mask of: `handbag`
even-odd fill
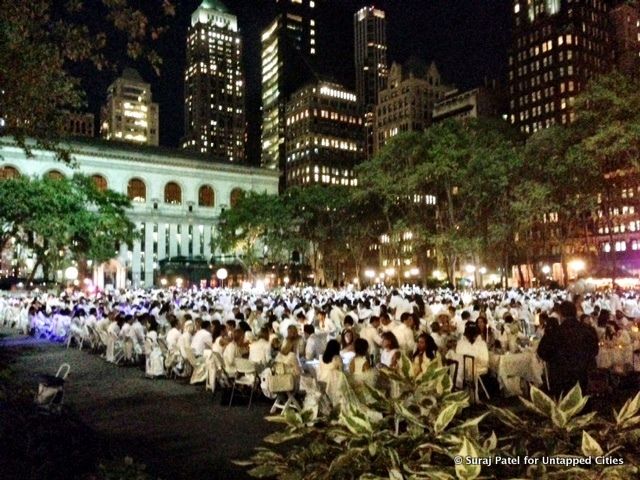
[[[295,383],[294,380],[294,376],[286,365],[282,363],[275,363],[272,368],[272,374],[269,380],[269,388],[272,393],[280,393],[293,391]]]

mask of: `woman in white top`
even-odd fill
[[[349,364],[349,372],[351,373],[354,385],[359,387],[365,384],[372,386],[375,384],[376,372],[371,366],[369,359],[369,344],[365,339],[359,338],[355,342],[355,356]]]
[[[235,363],[237,358],[242,358],[242,352],[244,345],[244,331],[238,327],[233,333],[233,341],[227,345],[228,346],[224,349],[223,358],[226,372],[231,374],[235,373],[236,369]]]
[[[325,351],[319,364],[316,375],[317,381],[325,384],[326,388],[325,390],[333,406],[337,406],[340,401],[340,386],[342,367],[342,360],[340,356],[340,344],[335,340],[330,340],[327,344]]]
[[[488,372],[489,356],[488,348],[486,343],[480,336],[479,329],[475,323],[469,322],[465,328],[463,337],[457,343],[455,353],[459,363],[457,383],[460,388],[463,382],[464,366],[464,356],[470,356],[474,358],[474,362],[475,368],[474,377],[482,375]]]
[[[183,332],[181,336],[178,341],[178,346],[180,353],[183,358],[187,358],[187,354],[186,349],[190,348],[193,334],[194,330],[194,325],[193,321],[189,320],[184,323]]]
[[[393,369],[397,368],[397,364],[400,357],[400,351],[397,339],[393,333],[389,331],[382,333],[382,348],[380,362],[381,362],[379,366]]]
[[[276,357],[274,362],[284,364],[297,380],[302,372],[298,356],[297,354],[298,350],[299,337],[297,327],[293,325],[288,328],[287,334],[288,332],[287,338]]]

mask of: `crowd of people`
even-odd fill
[[[640,319],[639,296],[634,292],[613,291],[604,293],[574,294],[567,291],[534,290],[482,291],[429,290],[406,286],[392,289],[375,288],[358,291],[347,289],[290,288],[266,293],[225,289],[177,289],[117,291],[89,294],[79,291],[60,294],[32,293],[21,296],[0,296],[0,322],[27,334],[80,346],[103,338],[108,361],[117,361],[114,347],[122,345],[121,358],[126,360],[146,356],[147,372],[153,375],[194,376],[202,358],[216,357],[227,375],[233,376],[239,363],[247,360],[261,369],[276,363],[283,365],[297,379],[310,374],[323,384],[332,403],[339,401],[338,371],[357,384],[375,384],[379,368],[397,368],[402,353],[410,359],[414,376],[424,371],[432,361],[474,357],[474,376],[488,375],[490,370],[490,355],[519,352],[527,348],[545,363],[549,378],[547,386],[555,396],[567,391],[578,381],[586,389],[588,373],[597,367],[596,359],[600,347],[609,342],[632,345],[637,339],[636,319]],[[457,381],[459,385],[463,379],[459,370]]]

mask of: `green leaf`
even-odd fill
[[[626,401],[619,413],[616,413],[616,423],[620,425],[623,424],[628,420],[635,416],[640,408],[640,391],[634,398]]]
[[[585,431],[583,431],[582,439],[581,450],[584,455],[588,457],[593,457],[602,456],[604,452],[598,442],[590,435]]]
[[[535,386],[531,386],[530,397],[537,410],[541,412],[546,416],[551,417],[556,407],[555,401]]]
[[[580,413],[588,401],[589,396],[583,396],[579,382],[559,401],[558,407],[565,415],[569,420],[578,413]]]
[[[434,423],[434,433],[439,434],[445,430],[449,424],[454,418],[458,411],[458,404],[453,404],[445,407],[438,415]]]
[[[525,422],[512,412],[508,409],[488,405],[490,412],[498,418],[501,422],[510,427],[516,430],[524,427]]]
[[[392,469],[390,470],[389,471],[389,480],[404,480],[404,477],[400,471],[396,469]]]
[[[473,444],[469,441],[467,437],[464,437],[462,447],[458,453],[458,457],[462,457],[463,460],[460,465],[455,465],[455,471],[458,479],[463,480],[473,480],[479,476],[481,472],[481,465],[468,465],[465,461],[466,457],[478,458],[478,452]]]
[[[490,437],[485,440],[483,444],[483,448],[488,451],[492,451],[496,449],[497,445],[497,437],[494,430],[492,433]]]
[[[489,415],[489,411],[477,417],[467,420],[459,425],[455,426],[452,430],[464,429],[476,427]]]

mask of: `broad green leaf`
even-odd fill
[[[467,420],[459,425],[455,426],[452,430],[464,429],[469,428],[476,427],[489,415],[489,411],[477,417]]]
[[[439,414],[434,423],[434,433],[438,434],[444,431],[455,416],[458,411],[458,404],[452,404],[444,408]]]
[[[496,407],[488,405],[490,412],[498,418],[501,422],[510,427],[514,429],[519,429],[524,427],[525,423],[524,421],[511,411],[509,409]]]
[[[586,403],[588,397],[582,395],[580,384],[576,382],[576,385],[562,398],[558,404],[558,408],[564,412],[568,419],[574,415],[580,412]]]
[[[531,386],[530,397],[537,410],[543,412],[546,416],[551,417],[554,410],[556,410],[556,404],[554,400],[539,389],[535,386]]]
[[[635,416],[640,408],[640,391],[633,399],[627,400],[621,409],[616,415],[616,420],[617,424],[624,424],[626,420],[630,419],[631,417]]]
[[[598,442],[590,435],[585,431],[583,431],[582,439],[581,450],[584,455],[588,457],[593,457],[602,456],[604,452]]]
[[[481,465],[469,465],[465,462],[466,457],[478,458],[478,452],[473,444],[465,437],[464,437],[461,450],[458,453],[458,457],[462,457],[463,460],[460,465],[455,465],[455,471],[458,479],[463,480],[473,480],[479,476],[481,472]]]
[[[489,452],[495,450],[497,446],[497,437],[494,430],[492,433],[490,437],[486,439],[484,443],[483,444],[483,448]]]
[[[392,469],[390,470],[389,471],[389,480],[404,480],[404,477],[400,471],[396,469]]]

